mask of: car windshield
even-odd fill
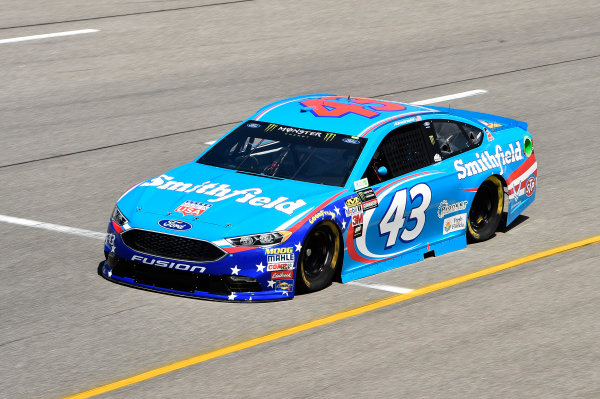
[[[198,163],[278,178],[282,178],[336,186],[344,185],[367,139],[335,133],[304,129],[256,121],[247,121],[234,130],[211,148],[199,159]]]

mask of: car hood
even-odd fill
[[[194,163],[190,163],[169,171],[164,174],[139,184],[123,196],[118,203],[120,209],[130,221],[131,227],[162,229],[156,224],[163,219],[176,219],[202,227],[179,232],[183,235],[196,236],[201,230],[203,238],[212,239],[272,231],[287,228],[320,204],[345,189],[342,188],[289,180],[282,180]]]

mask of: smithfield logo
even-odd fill
[[[210,203],[233,199],[237,202],[246,203],[252,206],[276,210],[291,215],[297,210],[307,204],[304,200],[300,199],[295,201],[283,196],[273,199],[269,197],[259,196],[263,192],[261,188],[233,189],[227,184],[214,183],[209,180],[200,184],[187,183],[173,180],[175,178],[163,174],[139,185],[141,187],[155,187],[156,189],[181,192],[188,194],[192,193],[203,194],[210,197],[216,197],[206,200]]]
[[[437,213],[439,218],[443,218],[445,215],[453,213],[462,210],[466,209],[466,207],[468,203],[468,201],[463,201],[455,203],[450,204],[445,200],[443,200],[440,204],[438,208],[438,212]]]
[[[188,230],[192,228],[192,225],[184,221],[175,220],[171,219],[163,219],[158,222],[159,225],[164,228],[172,230],[181,231]]]
[[[484,172],[488,170],[492,170],[496,168],[500,168],[500,175],[504,172],[504,166],[523,159],[523,156],[520,143],[519,141],[509,144],[509,150],[504,151],[501,145],[495,145],[495,154],[490,155],[487,150],[482,153],[474,153],[477,159],[465,163],[461,158],[454,161],[454,165],[455,169],[458,173],[458,180]]]

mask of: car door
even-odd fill
[[[442,223],[437,215],[437,210],[441,201],[448,196],[456,184],[448,184],[452,177],[438,165],[442,161],[430,121],[421,121],[393,129],[380,144],[366,170],[364,175],[369,181],[370,187],[357,193],[363,202],[362,231],[360,236],[355,235],[355,250],[364,258],[372,260],[383,260],[411,252],[420,247],[427,247],[433,236],[437,237],[442,228]],[[364,199],[368,201],[366,207]],[[375,197],[375,202],[370,197]]]

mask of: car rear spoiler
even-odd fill
[[[528,126],[526,122],[494,115],[445,107],[429,106],[425,107],[452,115],[469,119],[476,120],[490,128],[496,131],[512,127],[518,127],[526,131]]]

